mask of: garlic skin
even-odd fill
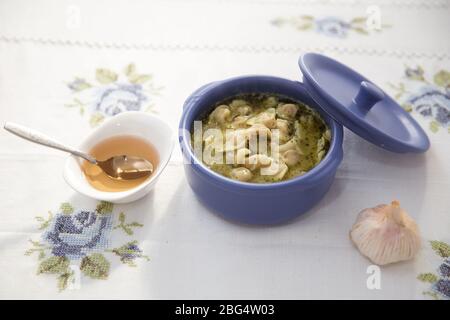
[[[378,265],[384,265],[401,261],[412,259],[420,249],[421,245],[420,233],[417,225],[413,219],[401,208],[398,201],[392,201],[391,205],[382,204],[372,208],[365,209],[359,213],[358,217],[350,232],[350,238],[362,254],[367,257],[374,263]]]

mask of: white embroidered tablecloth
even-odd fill
[[[431,141],[431,149],[423,155],[396,154],[377,148],[345,129],[344,158],[331,189],[322,201],[307,214],[286,225],[275,227],[245,227],[228,222],[212,214],[197,201],[185,179],[178,145],[154,192],[139,201],[123,205],[101,203],[77,194],[64,183],[61,172],[66,155],[19,139],[0,130],[0,298],[54,298],[58,299],[127,298],[167,299],[174,298],[245,298],[302,299],[309,298],[380,299],[444,299],[450,296],[450,56],[450,1],[402,0],[391,1],[313,0],[179,1],[4,1],[0,1],[0,120],[17,122],[44,132],[74,146],[102,120],[125,108],[123,104],[108,108],[115,99],[130,99],[136,109],[159,113],[176,131],[184,99],[196,88],[211,81],[244,74],[266,74],[292,79],[302,78],[297,63],[299,55],[309,50],[324,53],[356,69],[395,97],[426,130]],[[415,260],[376,269],[352,247],[348,233],[359,210],[398,199],[420,226],[423,238],[423,248]]]

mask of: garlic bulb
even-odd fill
[[[382,204],[372,208],[366,209],[360,212],[357,219],[350,232],[350,237],[360,252],[374,263],[378,265],[383,265],[400,261],[412,259],[419,250],[421,242],[418,227],[412,218],[401,208],[398,201],[394,201],[389,205]]]

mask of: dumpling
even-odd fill
[[[277,106],[278,104],[278,98],[273,96],[269,96],[271,97],[267,97],[263,102],[263,104],[265,108],[273,108]]]
[[[282,158],[285,163],[290,167],[295,165],[299,162],[301,157],[300,153],[296,150],[289,150],[285,152],[284,151]]]
[[[233,169],[232,169],[230,174],[231,178],[237,180],[245,182],[251,180],[253,176],[252,172],[248,169],[244,167],[238,167]]]
[[[242,116],[250,114],[252,112],[252,108],[250,106],[246,105],[241,105],[243,106],[239,106],[236,111],[237,111],[238,114]]]
[[[276,129],[280,130],[279,131],[279,141],[283,143],[289,140],[290,136],[290,128],[289,121],[282,119],[277,119],[276,122]]]
[[[298,106],[297,105],[288,103],[289,104],[279,104],[277,108],[276,112],[278,116],[284,119],[294,119],[296,115],[298,110]]]
[[[234,118],[231,124],[231,127],[235,129],[241,128],[245,128],[247,127],[247,123],[246,123],[249,118],[249,116],[248,116],[241,115]]]
[[[289,150],[295,150],[301,153],[295,139],[293,138],[289,140],[289,141],[284,144],[283,144],[278,147],[278,151],[281,155],[282,154]]]
[[[279,160],[278,161],[274,160],[272,162],[271,160],[271,165],[266,167],[261,168],[261,175],[271,176],[272,181],[280,181],[284,177],[288,170],[288,167],[283,161]]]
[[[214,121],[219,124],[222,125],[226,122],[230,120],[231,112],[229,109],[229,107],[225,105],[218,105],[220,106],[216,107],[210,115],[210,120]]]
[[[255,116],[249,119],[247,122],[248,125],[262,124],[266,126],[268,128],[275,128],[276,126],[276,111],[274,108],[270,108],[263,112],[262,112]]]
[[[246,163],[247,159],[247,155],[248,157],[251,153],[251,151],[247,148],[243,148],[236,151],[235,164],[241,165]]]
[[[232,109],[235,109],[241,106],[243,106],[248,105],[247,101],[246,101],[242,99],[233,99],[231,103],[229,104]]]
[[[271,164],[272,160],[269,156],[262,154],[255,154],[248,157],[246,163],[245,162],[245,167],[253,171],[254,170],[264,167],[268,166]]]

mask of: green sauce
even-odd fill
[[[305,104],[280,96],[269,94],[244,94],[220,102],[215,105],[210,113],[201,120],[204,134],[208,129],[219,129],[225,138],[227,130],[241,130],[241,132],[250,132],[258,126],[258,130],[264,128],[268,130],[269,138],[277,129],[280,134],[280,153],[271,153],[270,144],[264,154],[277,163],[281,164],[280,172],[273,174],[263,174],[260,168],[254,169],[249,163],[249,156],[260,153],[258,149],[247,155],[246,159],[244,164],[225,164],[225,154],[232,152],[235,157],[239,149],[250,148],[249,141],[230,150],[224,148],[213,148],[212,154],[223,154],[223,163],[207,163],[203,161],[209,168],[218,173],[229,178],[254,183],[271,183],[290,179],[303,174],[315,167],[325,156],[329,148],[331,138],[330,131],[323,120],[317,112]],[[203,149],[210,147],[211,139],[203,134],[202,141],[196,143],[202,143]],[[245,177],[235,174],[237,168],[248,168],[240,170],[248,173]],[[220,145],[225,146],[225,139]],[[258,138],[262,134],[258,131]],[[193,137],[192,144],[195,142]]]

